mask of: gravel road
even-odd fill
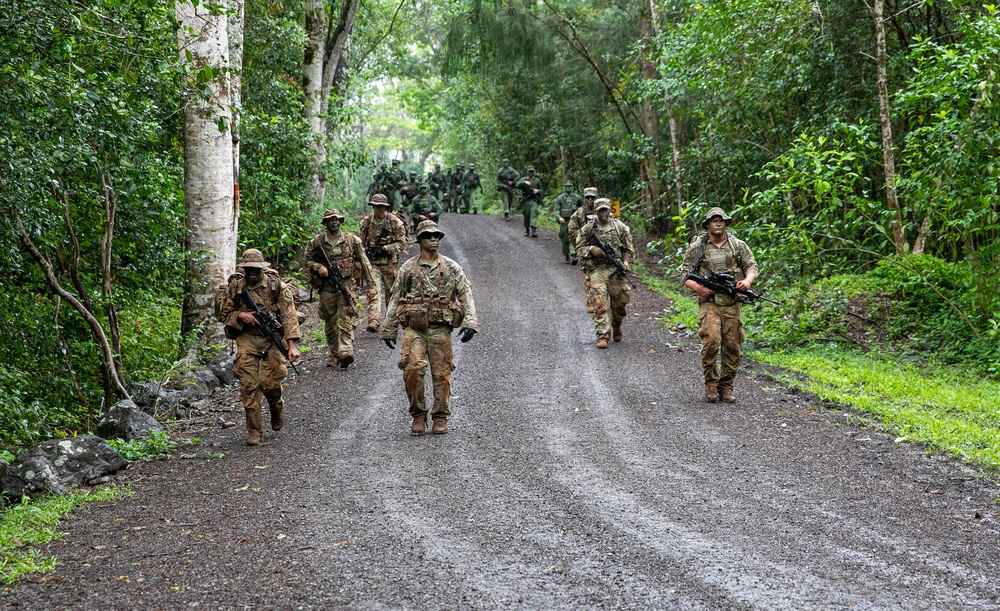
[[[483,329],[470,343],[456,345],[451,434],[411,438],[397,353],[360,328],[356,365],[345,371],[324,368],[322,349],[307,354],[301,378],[286,384],[289,417],[285,429],[249,449],[242,427],[205,430],[199,445],[179,450],[174,460],[135,465],[123,474],[134,494],[128,499],[85,507],[60,525],[67,536],[41,550],[60,559],[57,570],[0,590],[0,607],[39,609],[322,608],[403,609],[1000,609],[1000,489],[971,469],[850,423],[844,413],[775,383],[759,365],[745,362],[734,405],[702,403],[697,345],[657,324],[665,302],[642,286],[633,293],[622,342],[599,352],[584,304],[580,268],[562,265],[558,240],[550,231],[538,239],[523,238],[520,220],[451,215],[445,219],[442,251],[463,265],[472,283]]]

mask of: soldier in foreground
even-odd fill
[[[509,221],[509,216],[514,195],[513,191],[515,182],[518,178],[518,174],[510,165],[509,159],[502,160],[502,167],[498,170],[496,179],[497,189],[500,193],[501,199],[501,207],[505,221]]]
[[[559,224],[559,235],[562,245],[562,252],[565,264],[577,264],[577,257],[574,245],[570,240],[569,229],[569,222],[574,212],[585,205],[585,200],[572,190],[574,185],[571,181],[565,181],[564,186],[564,192],[557,197],[554,206],[555,215]]]
[[[741,303],[727,295],[716,293],[691,279],[686,279],[684,284],[698,295],[699,313],[699,335],[702,340],[701,358],[705,385],[704,401],[715,402],[721,398],[723,402],[732,403],[736,401],[733,391],[734,382],[741,358],[741,345],[744,339],[744,332],[742,328]],[[736,288],[748,291],[758,274],[758,268],[753,254],[746,243],[729,234],[726,227],[734,220],[719,207],[709,209],[702,225],[707,231],[689,244],[681,268],[682,275],[686,278],[688,273],[706,276],[713,271],[732,275],[736,281]],[[717,362],[721,348],[721,371]]]
[[[516,186],[521,192],[520,205],[524,220],[525,236],[537,237],[537,220],[539,208],[543,200],[544,191],[540,178],[536,176],[534,168],[529,166],[527,170],[527,175],[518,180]]]
[[[405,252],[407,230],[403,221],[393,214],[389,213],[389,202],[384,194],[375,194],[368,203],[374,210],[361,220],[359,231],[359,237],[378,280],[376,287],[381,298],[367,299],[367,313],[368,323],[366,328],[367,332],[377,332],[383,318],[381,309],[383,299],[387,299],[392,286],[396,278],[400,253]]]
[[[594,203],[597,198],[597,189],[593,187],[588,187],[584,189],[584,205],[577,209],[572,215],[569,221],[567,230],[569,238],[571,244],[575,245],[581,228],[586,224],[593,221],[596,215],[594,208]],[[587,310],[588,313],[593,313],[594,309],[590,289],[591,284],[589,271],[583,265],[583,270],[585,278],[584,284]],[[577,261],[574,257],[573,264]]]
[[[284,423],[284,404],[281,385],[287,374],[283,359],[284,346],[274,346],[275,339],[282,339],[287,345],[288,360],[293,362],[299,358],[298,342],[300,338],[298,323],[291,287],[281,282],[279,276],[263,259],[262,253],[256,249],[247,249],[237,266],[238,271],[230,278],[224,294],[220,295],[217,314],[226,327],[226,337],[235,338],[237,352],[233,367],[233,375],[239,380],[241,397],[245,410],[247,445],[260,445],[262,441],[261,395],[268,400],[272,432],[282,430]],[[273,315],[280,323],[283,338],[273,338],[261,331],[261,322],[256,310]]]
[[[423,221],[417,228],[417,238],[421,253],[402,264],[395,284],[381,331],[381,338],[390,349],[395,348],[398,326],[404,329],[397,366],[403,371],[404,384],[409,403],[409,413],[412,419],[411,434],[420,436],[426,432],[428,411],[425,400],[424,375],[429,364],[432,377],[434,402],[430,414],[433,421],[431,432],[437,435],[448,433],[447,422],[450,416],[450,374],[455,369],[451,333],[457,327],[461,343],[469,342],[479,329],[470,283],[458,263],[438,253],[438,247],[444,235],[433,221]]]
[[[326,231],[315,236],[305,248],[306,264],[311,271],[310,281],[319,291],[319,316],[325,323],[325,332],[330,354],[325,366],[346,368],[354,362],[353,346],[354,330],[359,317],[354,305],[354,295],[357,284],[363,278],[367,286],[366,297],[369,303],[379,300],[378,281],[366,255],[360,238],[340,228],[345,218],[338,210],[327,210],[322,219]]]
[[[635,258],[635,253],[631,232],[628,226],[610,216],[610,202],[606,197],[595,200],[596,219],[582,227],[577,238],[576,249],[583,261],[584,268],[589,270],[594,312],[593,317],[597,339],[596,346],[600,349],[607,348],[609,339],[619,343],[623,337],[621,327],[626,314],[626,306],[629,302],[629,289],[625,275],[621,273],[609,258],[608,254],[596,244],[600,243],[612,246],[624,271],[630,270]]]

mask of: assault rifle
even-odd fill
[[[620,260],[617,251],[613,245],[601,241],[596,232],[598,221],[596,217],[591,226],[591,232],[588,238],[588,244],[598,247],[604,252],[604,259],[607,264],[615,268],[615,270],[608,278],[613,278],[619,275],[629,282],[632,287],[636,289],[636,286],[628,274],[629,272],[625,269]]]
[[[254,312],[254,316],[257,321],[260,330],[271,342],[263,353],[262,358],[266,359],[271,346],[272,345],[276,346],[292,368],[295,373],[299,373],[293,362],[289,358],[289,354],[287,349],[283,344],[283,328],[280,322],[272,312],[266,312],[262,310],[255,301],[245,286],[242,290],[242,295],[247,304],[253,308]]]
[[[726,295],[741,303],[753,304],[759,301],[764,301],[778,305],[781,303],[765,297],[761,294],[748,289],[740,289],[736,287],[735,279],[732,275],[711,271],[706,278],[689,272],[685,277],[685,281],[690,279],[715,292]]]
[[[514,186],[521,191],[523,201],[534,200],[540,205],[543,203],[541,189],[536,189],[529,180],[525,179]]]
[[[328,271],[326,279],[331,285],[335,292],[339,292],[343,297],[348,307],[353,309],[353,300],[347,290],[345,283],[345,279],[339,267],[332,264],[322,244],[320,244],[315,249]]]
[[[388,216],[387,216],[382,229],[376,239],[374,246],[369,247],[365,247],[366,256],[370,259],[374,257],[382,256],[388,253],[378,253],[378,249],[384,246],[384,241],[386,238],[389,230],[390,224]]]

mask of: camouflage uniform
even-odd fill
[[[706,390],[706,400],[713,401],[718,398],[711,398],[717,390],[726,402],[730,402],[734,382],[741,358],[741,346],[745,337],[742,325],[741,304],[728,296],[716,293],[705,299],[699,296],[699,335],[702,340],[701,359]],[[758,268],[753,253],[745,243],[727,232],[721,247],[709,240],[707,233],[697,237],[688,245],[681,268],[682,277],[692,272],[703,277],[713,271],[732,275],[737,282],[752,274],[756,278]],[[712,208],[703,223],[703,228],[714,216],[720,216],[728,225],[733,220],[719,208]],[[695,260],[703,242],[704,246],[700,262],[695,267]],[[721,371],[718,362],[721,350]]]
[[[514,184],[518,177],[517,171],[510,167],[510,161],[504,158],[502,167],[498,170],[496,179],[497,185],[497,189],[500,193],[501,199],[501,206],[505,220],[509,220],[509,215],[513,198]]]
[[[390,210],[399,210],[402,206],[402,196],[400,190],[405,182],[406,176],[399,166],[399,160],[393,160],[391,169],[385,174],[384,181],[384,191],[387,195],[390,203]]]
[[[325,333],[331,357],[326,365],[345,368],[354,362],[353,345],[354,331],[359,318],[353,302],[356,288],[363,278],[368,287],[369,301],[378,299],[378,280],[365,253],[361,239],[341,229],[335,236],[328,229],[312,238],[306,247],[307,267],[314,272],[312,276],[315,285],[322,281],[319,297],[319,316],[325,323]],[[332,264],[338,267],[343,275],[345,287],[352,302],[347,301],[341,293],[333,288],[332,283],[319,275],[319,270],[326,265],[322,257],[317,251],[321,246]],[[337,210],[328,210],[323,217],[324,223],[331,218],[345,219]]]
[[[559,223],[559,235],[562,245],[562,252],[566,264],[571,263],[571,255],[575,264],[576,256],[574,244],[570,242],[569,229],[569,221],[576,210],[586,205],[584,199],[578,194],[572,192],[573,183],[567,180],[564,184],[564,192],[557,197],[554,206],[555,217]]]
[[[415,172],[410,172],[407,180],[401,189],[401,201],[402,209],[408,210],[412,203],[412,201],[417,195],[420,183],[417,179]]]
[[[281,430],[284,422],[284,404],[281,385],[287,374],[281,351],[272,345],[272,340],[263,334],[258,327],[246,325],[238,319],[241,312],[254,312],[253,307],[243,299],[242,291],[245,286],[260,310],[273,313],[281,324],[285,342],[297,342],[300,338],[298,319],[295,309],[292,288],[281,281],[276,271],[268,268],[259,250],[249,249],[244,252],[238,272],[230,277],[218,314],[225,325],[227,337],[235,337],[237,352],[232,372],[239,381],[241,397],[244,406],[249,445],[259,445],[262,436],[261,395],[267,399],[272,431]],[[246,277],[243,272],[248,267],[263,269],[260,281],[252,286],[246,286]]]
[[[606,348],[608,339],[621,340],[621,326],[626,315],[626,306],[629,302],[629,286],[626,279],[620,275],[611,278],[616,269],[605,262],[604,252],[596,246],[588,245],[588,240],[595,231],[601,242],[614,246],[624,267],[630,269],[635,258],[635,253],[631,232],[628,226],[616,219],[610,217],[607,223],[591,222],[582,227],[577,237],[576,248],[583,261],[584,268],[589,270],[594,311],[594,321],[598,348]],[[602,198],[595,202],[595,211],[605,208],[610,210],[609,200]],[[608,310],[612,313],[609,326]]]
[[[461,327],[463,331],[462,341],[467,342],[478,329],[478,321],[470,283],[458,263],[438,253],[434,261],[426,261],[420,256],[413,257],[402,265],[395,284],[381,331],[381,337],[391,348],[400,325],[404,328],[399,360],[397,365],[403,372],[404,383],[409,403],[409,413],[413,420],[411,431],[415,434],[424,433],[428,410],[424,393],[424,372],[429,364],[433,383],[434,402],[430,414],[434,422],[433,433],[447,433],[445,424],[450,416],[450,375],[455,368],[451,336],[453,328]],[[429,234],[444,237],[433,221],[423,221],[417,229],[418,239]]]
[[[475,170],[475,166],[470,166],[468,170],[462,177],[461,200],[461,213],[466,214],[471,210],[473,214],[477,214],[477,208],[474,202],[474,192],[478,187],[481,192],[482,190],[480,179],[478,174]]]
[[[414,229],[424,220],[432,220],[439,224],[441,213],[441,205],[435,197],[429,194],[429,187],[426,185],[420,185],[419,194],[413,201],[410,210],[410,219]]]
[[[378,279],[377,286],[381,299],[368,300],[367,305],[368,331],[376,332],[383,319],[381,308],[382,300],[387,299],[396,278],[400,253],[405,252],[407,231],[404,222],[394,214],[387,212],[383,220],[379,221],[375,219],[375,211],[362,219],[358,235]],[[388,208],[388,199],[381,195],[372,198],[368,205]],[[378,239],[387,226],[385,234],[380,243]]]
[[[539,208],[543,198],[544,192],[540,178],[534,175],[534,168],[528,167],[526,176],[519,179],[516,184],[517,188],[521,191],[520,207],[524,220],[525,236],[537,237],[537,220]]]
[[[457,164],[454,172],[450,175],[449,186],[450,197],[448,207],[445,209],[450,212],[454,212],[458,210],[463,197],[463,190],[464,164]]]
[[[434,164],[435,171],[428,176],[429,191],[432,196],[439,200],[441,199],[442,194],[442,190],[447,190],[447,177],[445,173],[441,171],[441,168],[439,164]]]
[[[597,189],[592,187],[584,188],[584,193],[585,205],[576,210],[571,216],[567,228],[568,236],[571,243],[575,245],[580,229],[589,222],[592,222],[595,217],[593,207],[593,203],[597,196]],[[583,266],[585,281],[584,283],[587,311],[591,313],[594,311],[592,298],[590,289],[591,285],[590,274],[586,267],[587,266]]]

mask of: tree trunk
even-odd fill
[[[884,0],[874,0],[874,6],[869,8],[874,22],[876,34],[876,53],[877,85],[879,104],[879,118],[884,165],[884,172],[887,204],[894,214],[892,228],[895,250],[897,254],[905,251],[906,244],[903,229],[903,220],[896,193],[894,164],[893,141],[886,69],[887,58],[883,14]]]
[[[643,191],[648,219],[656,218],[660,212],[660,188],[658,173],[657,153],[659,149],[658,124],[658,116],[651,96],[644,96],[641,103],[641,128],[650,145],[647,151],[644,166],[645,182]],[[657,76],[656,68],[650,57],[653,50],[653,40],[654,30],[651,17],[655,18],[651,3],[644,10],[640,10],[639,21],[639,29],[643,44],[640,53],[640,60],[643,79],[649,82],[656,80]],[[651,10],[648,16],[646,9]]]
[[[683,210],[684,202],[682,186],[683,182],[681,173],[682,169],[680,158],[679,133],[675,116],[674,116],[672,109],[668,114],[669,129],[670,133],[672,156],[672,161],[675,178],[676,204],[676,211],[678,216],[683,216]]]
[[[347,55],[353,35],[356,16],[361,0],[341,0],[341,8],[337,23],[330,23],[327,31],[325,52],[323,56],[322,89],[322,111],[325,116],[328,112],[331,94],[336,94],[339,98],[344,93],[343,84],[346,79],[346,67]]]
[[[242,106],[242,81],[245,11],[245,0],[229,0],[230,13],[228,23],[229,47],[231,72],[229,73],[233,114],[232,123],[233,193],[234,214],[238,221],[240,214],[240,158],[241,154],[240,139],[240,133]]]
[[[178,1],[174,7],[179,26],[178,39],[181,59],[198,79],[190,84],[184,109],[185,137],[184,187],[185,193],[186,262],[185,294],[182,313],[182,333],[196,333],[185,358],[191,363],[196,362],[202,346],[223,343],[222,327],[213,320],[214,288],[225,282],[235,269],[238,223],[237,209],[234,200],[233,147],[230,80],[222,72],[229,60],[228,20],[226,15],[201,4],[196,7],[189,2]],[[204,78],[210,72],[214,72],[212,78]]]
[[[326,126],[324,117],[323,64],[325,54],[326,16],[323,0],[306,0],[305,6],[306,16],[306,31],[308,39],[304,54],[303,68],[304,112],[310,126],[311,135],[310,144],[310,172],[308,192],[308,198],[313,207],[320,207],[325,199],[327,180],[326,166],[327,156],[325,143],[326,137]]]

